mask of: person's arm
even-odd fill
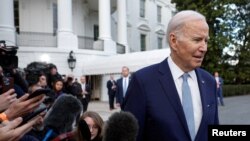
[[[0,132],[0,141],[7,141],[5,140],[12,141],[17,141],[21,139],[25,134],[29,132],[32,128],[41,118],[42,117],[38,116],[34,118],[27,123],[19,127],[18,127],[21,122],[22,122],[22,118],[20,117],[13,120],[9,122],[2,124],[1,123]]]
[[[110,81],[108,80],[106,85],[107,89],[110,89],[110,84],[109,86],[110,82],[109,84]]]
[[[116,106],[119,107],[120,107],[120,102],[119,97],[120,97],[119,93],[120,89],[118,85],[119,81],[118,79],[116,84],[117,84],[115,95],[116,101]]]
[[[86,84],[86,89],[85,87],[86,91],[85,89],[86,93],[87,94],[91,95],[91,88],[89,84]]]
[[[222,86],[224,83],[223,79],[220,77],[220,85]]]
[[[27,99],[29,95],[30,94],[26,94],[24,95],[11,104],[8,109],[3,112],[7,115],[7,116],[9,120],[15,119],[15,118],[24,116],[25,115],[33,111],[42,103],[45,98],[45,95],[40,95],[30,99]]]

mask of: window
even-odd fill
[[[146,35],[142,34],[140,36],[141,50],[142,51],[146,51]]]
[[[58,22],[57,13],[58,15],[57,8],[57,4],[55,3],[54,2],[52,6],[53,8],[53,35],[56,35],[58,28]]]
[[[16,0],[14,2],[14,22],[17,34],[18,33],[20,33],[19,19],[19,2],[20,1]]]
[[[140,17],[144,18],[145,16],[145,0],[140,0]]]
[[[94,25],[94,41],[97,41],[99,36],[99,26],[98,25]]]
[[[161,6],[157,6],[157,19],[158,23],[161,23],[161,8],[162,10]]]
[[[163,48],[162,43],[163,39],[160,37],[158,37],[158,49],[162,49]]]

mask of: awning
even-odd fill
[[[100,75],[105,74],[120,73],[123,66],[127,66],[130,70],[130,72],[134,72],[146,66],[161,62],[162,61],[167,57],[168,57],[170,53],[170,49],[168,47],[167,49],[153,50],[151,51],[137,52],[125,54],[114,55],[106,57],[99,58],[94,59],[87,63],[83,64],[83,74],[86,75]]]

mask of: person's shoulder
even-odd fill
[[[136,76],[140,75],[138,76],[143,75],[149,75],[153,73],[156,73],[159,69],[160,63],[156,63],[158,64],[153,64],[140,69],[134,73],[133,74],[132,78],[134,75],[138,75]]]
[[[196,68],[196,70],[195,70],[198,74],[199,75],[203,77],[203,78],[210,79],[214,80],[215,79],[213,75],[206,70],[202,68]]]
[[[116,82],[121,81],[122,81],[122,77],[121,77],[117,79]]]

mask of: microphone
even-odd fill
[[[83,110],[81,102],[78,99],[71,95],[64,94],[60,96],[59,96],[54,103],[47,113],[44,119],[44,126],[45,128],[49,128],[51,129],[58,134],[66,133],[67,132],[72,131],[73,127],[75,127],[79,120],[81,114]]]
[[[116,112],[112,114],[106,122],[104,126],[104,130],[103,141],[135,141],[137,136],[138,130],[139,128],[137,120],[130,112],[120,111],[121,112]]]

